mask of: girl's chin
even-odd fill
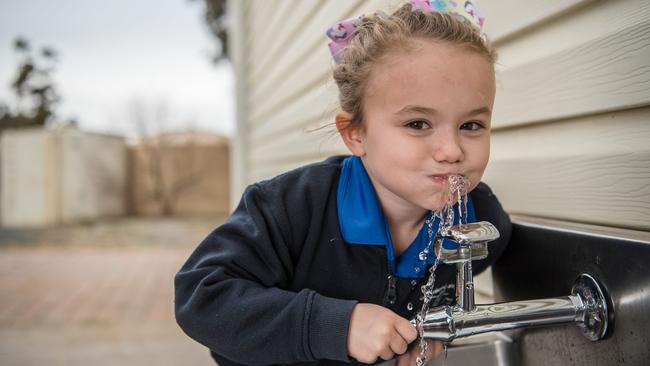
[[[428,197],[425,201],[424,207],[428,210],[440,211],[446,206],[449,198],[449,194],[448,190],[440,190]],[[468,192],[470,192],[478,185],[478,181],[477,183],[472,183]],[[454,198],[452,204],[456,204],[457,203]]]
[[[441,193],[441,195],[437,195],[427,202],[426,206],[427,210],[439,211],[445,207],[447,202],[447,194],[442,195]]]

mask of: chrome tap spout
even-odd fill
[[[488,242],[499,238],[499,231],[490,223],[482,220],[482,222],[459,225],[452,226],[447,233],[437,240],[435,250],[441,261],[448,264],[455,263],[457,267],[456,278],[456,301],[459,306],[466,311],[471,311],[475,309],[474,296],[474,289],[472,269],[472,260],[476,260],[486,258],[488,254]],[[442,245],[442,238],[450,239],[458,243],[458,247],[450,249],[446,248]]]
[[[456,288],[456,305],[439,307],[429,310],[419,326],[425,339],[449,342],[457,338],[489,332],[570,323],[574,323],[581,327],[584,335],[594,341],[604,338],[608,330],[608,322],[613,313],[608,305],[609,299],[599,281],[589,274],[582,274],[575,280],[570,296],[551,298],[480,305],[474,304],[474,293],[471,260],[485,258],[487,254],[487,242],[498,237],[498,232],[488,221],[452,227],[446,237],[459,243],[458,248],[446,249],[442,247],[442,240],[438,240],[436,244],[440,260],[449,263],[457,263]]]

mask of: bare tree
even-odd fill
[[[129,107],[131,117],[137,130],[139,147],[142,154],[141,159],[142,167],[149,183],[149,189],[144,195],[145,200],[156,205],[163,216],[170,216],[175,214],[176,204],[183,194],[200,184],[205,178],[204,171],[208,166],[197,157],[201,152],[194,133],[191,129],[182,134],[165,133],[164,131],[170,117],[169,104],[161,99],[149,106],[141,99],[135,99],[130,102]]]

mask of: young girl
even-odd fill
[[[232,216],[200,244],[175,277],[176,319],[186,333],[209,348],[219,365],[258,364],[331,364],[355,362],[366,363],[397,358],[398,365],[413,365],[420,351],[416,341],[418,333],[410,321],[422,306],[421,287],[436,256],[419,255],[430,243],[439,225],[438,213],[449,201],[449,176],[461,176],[469,181],[467,221],[489,221],[499,229],[502,238],[490,244],[490,257],[473,263],[475,274],[486,268],[500,255],[510,236],[510,220],[488,187],[480,181],[488,161],[490,123],[495,91],[494,67],[495,55],[479,30],[483,20],[476,15],[470,2],[412,0],[389,16],[379,12],[335,24],[328,32],[335,62],[334,77],[340,91],[341,111],[336,114],[336,126],[352,157],[338,156],[248,186]],[[454,302],[455,266],[441,264],[436,271],[436,287],[431,307]],[[428,358],[441,354],[441,343],[429,342]],[[427,222],[434,218],[432,235]]]

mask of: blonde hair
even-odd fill
[[[389,17],[374,15],[364,17],[359,26],[357,32],[345,49],[339,64],[333,69],[333,77],[339,89],[339,100],[341,109],[351,114],[351,125],[361,125],[364,119],[363,110],[363,97],[372,66],[384,56],[397,50],[408,50],[412,45],[412,40],[419,39],[444,42],[475,52],[484,57],[493,67],[497,57],[496,51],[492,48],[487,40],[478,30],[452,14],[435,12],[423,12],[419,10],[413,10],[411,4],[407,3],[400,7]]]

